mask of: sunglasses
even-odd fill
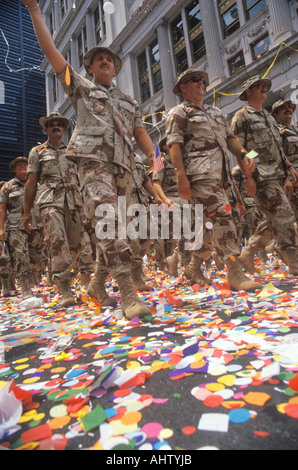
[[[60,122],[49,122],[47,125],[47,127],[57,127],[62,128],[65,126]]]
[[[204,84],[206,83],[205,79],[201,77],[192,77],[191,79],[186,82],[186,83],[190,82],[199,83],[197,82],[202,82]]]
[[[269,87],[266,85],[261,83],[256,85],[255,85],[251,88],[259,88],[260,90],[264,90],[269,91]]]

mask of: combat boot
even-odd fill
[[[150,310],[142,301],[138,296],[133,284],[131,277],[129,273],[121,273],[114,276],[120,290],[121,301],[121,305],[123,313],[128,320],[130,320],[135,317],[142,317],[146,315],[150,314]]]
[[[178,277],[178,266],[179,260],[178,251],[175,249],[173,253],[165,259],[165,262],[170,275],[174,277]]]
[[[289,274],[296,275],[298,275],[298,254],[297,249],[291,248],[284,250],[281,252],[282,258],[285,264],[288,266],[289,270]]]
[[[20,285],[22,290],[22,300],[25,300],[34,296],[32,291],[31,288],[30,282],[30,278],[26,278],[26,279],[19,280]]]
[[[72,306],[76,304],[75,298],[73,296],[71,288],[71,284],[70,280],[66,279],[67,280],[61,280],[54,276],[54,282],[56,285],[58,289],[58,291],[61,296],[61,306],[63,307],[67,307]]]
[[[87,293],[91,298],[95,298],[101,305],[106,307],[109,306],[113,306],[117,305],[117,300],[113,298],[108,295],[105,289],[105,283],[107,276],[107,272],[102,270],[95,271],[95,273],[91,281],[88,286]]]
[[[150,285],[145,283],[144,276],[145,276],[143,272],[142,267],[139,263],[133,263],[132,267],[131,268],[131,275],[133,283],[136,289],[140,291],[150,291],[151,287]]]
[[[2,278],[2,297],[9,297],[11,296],[10,291],[10,287],[9,278]]]
[[[261,288],[262,287],[260,283],[250,280],[244,273],[238,261],[237,260],[227,259],[226,264],[228,274],[227,279],[231,290],[239,291],[242,290],[252,292]]]
[[[80,272],[77,277],[78,279],[81,283],[83,287],[88,288],[89,285],[91,281],[91,276],[89,272]]]
[[[254,261],[254,257],[258,250],[258,248],[254,246],[252,246],[248,244],[243,248],[239,257],[238,258],[239,261],[251,275],[253,275],[258,271],[255,267]]]
[[[185,267],[184,273],[186,278],[199,285],[202,287],[206,285],[211,285],[212,281],[204,276],[204,275],[201,268],[201,261],[198,257],[194,256],[192,256],[191,260],[187,267]]]

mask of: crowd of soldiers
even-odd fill
[[[155,149],[145,127],[137,101],[120,91],[112,82],[123,66],[121,58],[108,47],[94,47],[84,55],[84,65],[89,78],[76,73],[56,48],[36,0],[22,0],[29,10],[38,41],[76,111],[76,126],[67,147],[63,142],[63,135],[70,122],[57,111],[41,118],[40,124],[48,138],[46,142],[33,148],[28,158],[18,157],[10,165],[16,176],[2,186],[0,200],[0,239],[2,243],[2,265],[10,255],[11,262],[0,268],[3,287],[2,295],[9,295],[11,278],[15,275],[22,289],[22,299],[32,296],[32,287],[39,279],[46,265],[50,282],[56,286],[61,297],[61,307],[67,307],[75,304],[71,286],[73,273],[78,273],[90,297],[94,298],[103,306],[114,306],[117,302],[106,290],[107,275],[111,275],[118,285],[123,313],[127,319],[148,314],[151,310],[140,298],[137,291],[151,289],[142,268],[144,255],[153,249],[159,264],[167,266],[170,275],[178,276],[178,267],[181,262],[186,279],[203,286],[213,283],[203,272],[202,265],[214,260],[218,269],[225,269],[231,290],[256,291],[262,285],[248,275],[255,274],[255,255],[264,253],[271,242],[292,276],[298,274],[298,241],[297,226],[298,204],[298,131],[291,121],[296,104],[288,100],[275,103],[270,114],[263,106],[271,86],[270,80],[255,76],[245,81],[239,99],[247,102],[235,115],[230,126],[220,109],[204,104],[204,95],[209,82],[206,72],[189,69],[179,76],[172,92],[182,101],[168,112],[165,135],[159,144],[162,151],[163,168],[154,172]],[[187,250],[185,239],[151,240],[149,232],[146,239],[124,237],[118,211],[118,198],[123,195],[127,209],[137,201],[148,208],[151,202],[171,208],[190,202],[194,208],[197,204],[203,207],[203,243],[199,249]],[[97,226],[103,219],[101,208],[107,204],[114,207],[115,236],[98,237]],[[134,152],[135,144],[146,157],[152,170],[146,171],[142,159]],[[229,152],[235,156],[238,166],[231,170]],[[126,211],[126,226],[133,217]]]

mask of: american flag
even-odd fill
[[[159,146],[160,145],[156,144],[154,161],[153,164],[153,175],[159,171],[164,168],[164,166],[161,157]]]

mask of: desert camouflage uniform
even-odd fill
[[[164,193],[167,197],[175,202],[179,207],[181,211],[181,226],[182,228],[183,205],[188,202],[179,197],[178,189],[177,184],[177,177],[176,172],[172,164],[171,159],[167,154],[162,152],[161,154],[162,160],[164,167],[154,174],[153,181],[160,181],[162,189]],[[185,264],[189,259],[189,254],[184,248],[184,238],[183,238],[177,242],[177,240],[173,238],[173,225],[174,219],[171,212],[169,214],[169,239],[163,241],[165,257],[170,256],[175,249],[179,253],[179,257],[185,258]]]
[[[32,274],[39,273],[43,270],[44,266],[43,233],[42,230],[42,225],[38,209],[35,205],[31,211],[32,217],[32,233],[28,234],[25,230],[23,222],[24,193],[25,189],[25,182],[20,181],[17,177],[15,177],[3,185],[0,194],[0,202],[7,205],[6,227],[9,252],[11,256],[12,265],[16,276],[18,280],[22,281],[30,278]]]
[[[240,169],[238,165],[232,169],[232,176],[239,189],[241,195],[246,209],[246,213],[243,218],[242,227],[242,235],[243,239],[249,239],[254,233],[259,223],[262,219],[262,215],[259,209],[256,205],[254,197],[248,196],[245,191],[245,182],[243,174]]]
[[[78,179],[76,171],[76,165],[65,157],[66,147],[63,143],[58,149],[53,148],[48,140],[44,143],[31,149],[28,161],[28,173],[34,173],[39,175],[40,184],[37,190],[36,199],[36,204],[39,205],[42,217],[44,229],[50,241],[51,263],[51,271],[53,276],[57,276],[62,280],[69,278],[69,274],[74,262],[79,255],[83,246],[84,228],[81,218],[82,204],[81,196],[79,190]],[[92,258],[87,260],[86,270],[92,270]]]
[[[292,126],[294,127],[289,127],[278,123],[279,130],[282,137],[283,149],[286,156],[297,172],[298,170],[298,127]],[[289,196],[289,200],[296,217],[296,222],[298,222],[298,186],[294,186],[294,191],[293,195]]]
[[[70,73],[70,85],[65,84],[65,72],[61,73],[58,77],[62,84],[65,92],[69,96],[77,114],[77,124],[69,143],[66,155],[77,163],[79,177],[84,204],[85,213],[95,230],[97,225],[103,218],[96,210],[101,204],[108,204],[114,208],[115,220],[115,237],[112,239],[101,237],[98,242],[97,249],[97,263],[103,270],[108,269],[114,277],[118,273],[129,272],[132,252],[127,237],[121,238],[118,225],[118,196],[126,196],[126,208],[130,207],[133,184],[133,175],[135,168],[133,145],[132,141],[134,130],[144,126],[137,103],[130,97],[122,93],[113,84],[108,88],[87,79],[76,73],[69,65]]]
[[[167,143],[169,147],[174,143],[182,144],[182,152],[185,171],[190,181],[192,197],[191,203],[203,205],[204,238],[202,247],[194,253],[201,260],[208,260],[214,248],[220,259],[227,259],[231,256],[238,256],[240,252],[240,244],[231,211],[229,201],[224,188],[224,184],[232,184],[229,165],[227,143],[227,139],[233,135],[225,117],[219,109],[205,104],[200,108],[186,99],[183,103],[173,108],[169,113],[166,125]],[[206,226],[207,221],[212,224]]]
[[[297,250],[298,244],[297,232],[295,228],[295,217],[283,188],[283,184],[286,178],[284,157],[281,138],[276,122],[266,110],[258,111],[252,106],[247,105],[237,112],[232,121],[232,130],[247,151],[254,150],[260,155],[255,158],[256,170],[253,175],[257,185],[257,192],[255,198],[256,204],[265,218],[261,223],[262,226],[260,234],[254,234],[253,238],[257,238],[259,246],[262,248],[266,245],[270,231],[271,230],[276,239],[277,247],[280,252],[290,249]]]

